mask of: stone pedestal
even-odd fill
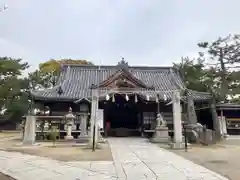
[[[72,134],[71,136],[72,130],[72,126],[70,125],[68,125],[67,130],[67,134],[64,138],[67,140],[72,140],[73,138]]]
[[[174,143],[170,143],[170,148],[173,149],[184,149],[185,145],[181,142],[172,142]]]
[[[26,120],[24,130],[23,144],[26,145],[33,145],[35,142],[36,134],[35,136],[36,126],[36,116],[26,116]]]
[[[161,127],[157,127],[154,135],[152,139],[151,137],[151,142],[158,143],[167,143],[169,142],[168,127],[163,127],[159,126]]]

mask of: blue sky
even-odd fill
[[[213,40],[220,36],[236,33],[240,32],[239,14],[240,0],[234,0],[145,0],[0,0],[0,6],[7,4],[9,8],[6,12],[0,12],[0,56],[9,56],[22,58],[27,61],[32,65],[31,70],[37,67],[39,63],[52,58],[58,59],[63,58],[84,59],[89,60],[96,64],[116,64],[123,56],[130,65],[169,65],[180,60],[181,56],[194,56],[198,53],[197,43],[206,40]]]

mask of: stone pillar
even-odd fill
[[[103,109],[98,109],[97,112],[97,118],[98,122],[97,120],[98,132],[98,142],[100,143],[104,143],[105,141],[102,136],[101,133],[101,128],[103,128],[103,126],[104,116],[103,118],[104,114]]]
[[[222,117],[223,129],[224,137],[228,137],[227,129],[227,125],[226,118],[225,116]]]
[[[173,102],[173,123],[174,137],[174,141],[171,145],[172,148],[175,149],[180,149],[184,148],[184,144],[181,142],[183,141],[182,130],[181,110],[180,97],[180,91],[174,91],[172,100]]]
[[[67,136],[66,134],[65,139],[73,139],[72,132],[72,125],[69,125],[68,123],[67,130]]]
[[[225,116],[223,116],[223,112],[221,109],[221,116],[219,117],[218,118],[219,123],[221,128],[220,127],[221,134],[224,138],[228,137],[227,130],[227,125]]]
[[[95,137],[94,142],[95,140],[95,147],[97,143],[98,129],[97,118],[98,102],[98,89],[92,89],[92,96],[91,113],[91,118],[90,122],[91,126],[89,127],[91,127],[90,132],[90,139],[89,144],[91,148],[93,144],[93,134],[94,124],[95,126]]]
[[[89,136],[86,134],[88,134],[87,131],[87,123],[88,113],[84,113],[80,115],[81,119],[80,126],[81,131],[79,136],[78,137],[77,143],[78,142],[83,142],[81,143],[86,142],[89,140]]]
[[[187,107],[187,118],[188,122],[187,123],[188,125],[186,126],[187,130],[186,128],[187,134],[186,132],[187,139],[191,142],[197,142],[197,138],[198,138],[196,135],[196,131],[194,129],[197,125],[197,117],[195,109],[194,100],[193,102],[193,97],[191,95],[187,95],[187,102],[188,100]]]
[[[28,115],[27,117],[26,115],[26,120],[24,130],[23,144],[28,145],[33,145],[35,143],[36,133],[35,135],[36,127],[36,116]]]
[[[22,120],[21,125],[21,138],[23,142],[24,137],[25,125],[26,117],[25,120]]]
[[[197,118],[195,108],[194,102],[192,96],[188,95],[187,98],[188,103],[187,104],[187,112],[188,118],[187,116],[189,124],[197,124]]]
[[[81,125],[80,123],[81,132],[80,136],[86,136],[87,134],[86,130],[87,124],[87,119],[88,115],[87,114],[83,114],[81,117]]]
[[[213,97],[213,102],[211,102],[210,109],[211,107],[211,111],[213,122],[213,128],[215,132],[215,136],[216,140],[220,140],[221,139],[220,128],[220,122],[219,124],[216,108],[216,103],[214,98]]]

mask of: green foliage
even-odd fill
[[[1,77],[0,77],[2,81],[2,77],[5,78],[3,77],[10,76],[16,76],[21,75],[23,70],[27,69],[29,67],[28,63],[24,63],[20,62],[23,60],[19,59],[15,59],[6,57],[2,57],[1,59],[0,57],[0,73]]]
[[[240,61],[240,35],[230,35],[223,38],[219,38],[212,42],[204,42],[198,43],[198,46],[204,50],[204,52],[200,52],[197,59],[182,58],[182,62],[174,65],[180,72],[183,78],[187,88],[199,91],[208,91],[213,92],[215,96],[220,98],[222,101],[226,100],[227,95],[233,96],[240,93],[240,72],[237,68],[237,65]],[[232,100],[235,101],[240,101],[238,100]]]
[[[39,69],[29,74],[29,78],[32,84],[32,86],[34,89],[38,89],[40,87],[48,88],[56,85],[59,74],[61,70],[61,65],[66,64],[73,64],[88,65],[92,64],[91,62],[84,60],[78,60],[66,59],[56,60],[52,59],[43,63],[39,64]]]
[[[213,73],[214,79],[214,89],[215,94],[219,95],[222,101],[226,101],[226,99],[227,95],[231,95],[238,94],[240,91],[239,80],[240,74],[238,70],[236,70],[236,66],[240,61],[240,35],[230,35],[223,38],[219,38],[211,43],[207,42],[203,42],[198,44],[199,47],[205,49],[208,57],[209,62],[211,62],[211,72]]]
[[[29,67],[28,63],[24,62],[20,59],[16,59],[5,57],[0,58],[0,112],[1,110],[0,119],[2,120],[21,121],[21,117],[26,114],[29,108],[29,94],[30,90],[35,90],[41,87],[47,88],[56,85],[57,79],[60,72],[61,66],[63,64],[92,64],[91,62],[84,60],[70,60],[72,59],[53,60],[53,59],[39,65],[39,69],[28,74],[30,75],[26,78],[21,77],[23,71]]]
[[[200,59],[202,58],[194,59],[190,59],[187,57],[184,58],[183,57],[181,63],[174,63],[174,68],[178,69],[182,77],[187,88],[190,89],[198,91],[205,92],[209,91],[209,87],[212,86],[213,82],[213,78],[211,74],[208,70],[204,69],[204,60]]]
[[[21,59],[15,59],[4,57],[0,59],[0,108],[1,110],[6,109],[5,113],[1,115],[1,119],[8,120],[17,121],[21,121],[21,117],[26,113],[28,106],[28,100],[27,96],[22,94],[21,91],[23,89],[28,89],[28,85],[29,83],[28,79],[24,78],[19,77],[21,76],[24,69],[28,68],[28,64],[24,62],[23,63]]]
[[[60,132],[58,128],[56,126],[52,126],[51,129],[49,136],[53,143],[53,147],[57,146],[56,145],[57,136],[58,138],[60,136]]]

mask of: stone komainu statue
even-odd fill
[[[160,113],[158,113],[157,116],[157,126],[167,127],[165,126],[167,126],[167,122],[165,121]]]

